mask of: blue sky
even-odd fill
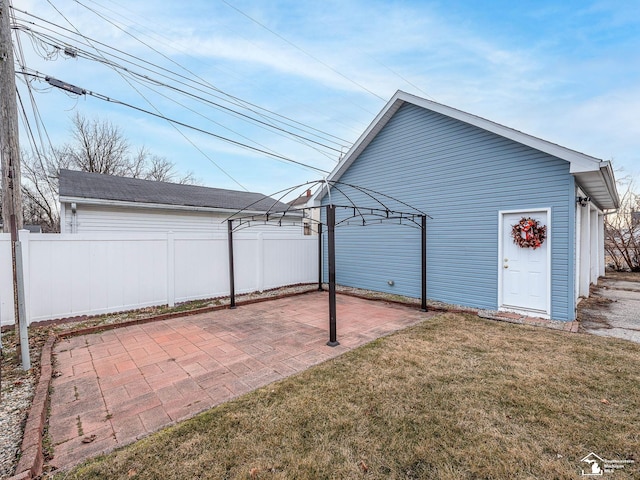
[[[201,91],[188,90],[223,105],[226,93],[324,132],[321,142],[343,152],[353,143],[398,88],[443,103],[613,163],[615,168],[638,177],[640,169],[640,1],[333,1],[276,1],[208,0],[183,2],[103,0],[13,0],[14,6],[40,18],[16,11],[17,22],[23,29],[19,39],[27,67],[99,94],[150,110],[218,135],[325,170],[334,168],[340,152],[322,147],[313,148],[213,107],[160,86],[124,80],[114,69],[97,61],[60,55],[23,30],[29,28],[94,53],[124,65],[115,55],[130,54],[161,68],[172,80],[145,71],[152,79],[176,85],[174,74],[185,81],[198,75]],[[272,193],[292,185],[321,178],[319,172],[238,147],[123,106],[86,96],[73,96],[33,80],[34,97],[49,136],[56,146],[69,141],[70,117],[76,110],[88,117],[105,119],[120,127],[133,146],[146,146],[152,153],[171,159],[180,171],[192,171],[203,185]],[[24,82],[18,81],[22,98],[29,99]],[[52,23],[86,36],[58,30]]]

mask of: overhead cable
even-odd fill
[[[164,117],[158,109],[127,80],[121,72],[114,68],[119,75],[128,83],[130,87],[134,89],[156,112],[159,118],[164,118],[179,134],[193,145],[193,143],[186,136],[176,125],[175,123]],[[243,185],[209,156],[205,155],[206,158],[219,170],[230,179],[246,191],[249,190]],[[59,85],[51,83],[51,80],[46,80],[52,85],[65,90],[72,91],[72,93],[80,93],[85,94],[84,90],[74,86],[69,86],[66,84]],[[94,47],[88,39],[60,12],[51,2],[51,0],[47,0],[52,6],[71,26],[80,35],[87,40],[90,44],[98,53],[100,56],[100,51]]]
[[[332,142],[342,148],[336,148],[314,139],[297,133],[270,122],[266,122],[234,109],[161,81],[117,63],[102,56],[103,51],[97,56],[76,47],[72,50],[75,58],[79,57],[102,63],[113,68],[117,68],[141,79],[172,90],[186,96],[237,117],[256,124],[262,128],[273,130],[289,136],[324,155],[325,153],[308,144],[312,143],[335,152],[341,152],[346,145],[323,137],[323,140]],[[38,36],[39,40],[55,49],[69,51],[70,47],[50,36],[29,28],[20,29],[30,36]],[[212,94],[199,88],[190,87],[207,95]],[[157,72],[152,72],[175,82],[176,80]],[[120,60],[137,65],[127,60],[114,56]],[[329,159],[336,161],[333,156],[326,155]],[[185,82],[177,81],[177,83],[189,86]],[[143,66],[136,65],[146,70],[153,71]],[[303,131],[300,127],[292,126],[298,130]],[[42,56],[50,56],[50,54],[41,53]],[[220,96],[211,95],[217,98]]]
[[[346,80],[372,95],[383,101],[387,101],[382,97],[363,85],[348,77],[344,74],[297,45],[280,34],[265,25],[230,3],[226,0],[220,0],[220,1],[236,11],[261,27],[279,38],[283,41],[304,54],[319,63]]]
[[[88,90],[85,90],[86,94],[98,99],[111,103],[118,104],[149,115],[169,121],[176,124],[210,136],[231,144],[269,156],[285,162],[293,163],[306,168],[328,174],[328,171],[281,155],[272,153],[214,133],[165,116],[128,103],[123,101],[118,100],[99,93]],[[45,80],[46,76],[40,72],[34,71],[34,73],[22,72],[24,74]]]
[[[25,11],[13,7],[14,10],[56,28],[81,37],[86,40],[128,57],[191,83],[215,91],[224,97],[216,95],[152,70],[139,64],[113,54],[109,55],[160,75],[201,92],[246,109],[262,117],[274,121],[319,137],[330,137],[337,140],[339,145],[348,146],[350,142],[337,136],[308,125],[240,98],[226,92],[197,77],[199,81],[148,61],[81,34]],[[24,22],[50,31],[58,35],[64,36],[55,30],[24,19],[19,19]],[[34,34],[45,35],[30,28],[18,24],[16,28],[21,28]],[[264,113],[255,111],[259,110]],[[147,46],[143,41],[143,45]]]

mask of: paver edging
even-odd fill
[[[33,478],[29,470],[26,471],[21,473],[7,478],[7,480],[29,480]]]
[[[41,353],[40,375],[28,415],[21,447],[21,456],[14,475],[7,480],[18,480],[38,477],[42,472],[44,461],[42,445],[42,437],[47,417],[47,409],[49,398],[49,392],[52,376],[52,369],[51,356],[56,337],[53,335],[48,338],[43,347]]]

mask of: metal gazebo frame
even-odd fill
[[[256,224],[281,226],[284,219],[288,225],[296,225],[296,219],[316,224],[318,233],[318,291],[323,290],[323,247],[322,242],[323,222],[306,215],[311,210],[325,209],[327,233],[327,241],[329,300],[329,340],[326,345],[333,347],[339,345],[337,338],[336,291],[335,237],[335,229],[342,225],[355,225],[364,226],[368,224],[393,222],[421,229],[421,311],[427,312],[427,275],[426,248],[427,244],[426,229],[427,214],[401,201],[382,193],[367,188],[336,181],[321,180],[300,185],[278,192],[273,195],[282,194],[267,211],[261,214],[240,215],[255,204],[249,205],[226,219],[227,225],[230,290],[230,308],[236,308],[235,293],[235,281],[233,251],[233,233]],[[297,209],[290,206],[284,210],[271,210],[287,195],[296,189],[310,184],[321,185],[328,191],[329,205],[301,208]],[[350,187],[374,200],[380,206],[374,207],[357,206],[343,191],[343,187]],[[331,200],[330,188],[338,190],[352,205],[334,205]],[[408,207],[413,211],[405,212],[390,209],[377,197],[383,197]],[[351,215],[336,221],[336,209],[352,210]]]

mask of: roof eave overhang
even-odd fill
[[[419,97],[401,91],[397,91],[327,178],[327,180],[338,180],[404,103],[410,103],[478,127],[482,129],[564,160],[570,163],[570,173],[574,175],[581,187],[586,176],[592,178],[595,171],[602,184],[597,188],[590,188],[595,193],[590,197],[604,209],[617,209],[619,205],[619,199],[615,183],[615,179],[610,163],[547,141],[469,113]],[[312,196],[310,204],[318,206],[328,190],[326,185]]]
[[[206,212],[228,214],[245,214],[249,215],[256,214],[264,214],[264,211],[254,210],[242,210],[225,208],[167,204],[136,202],[125,201],[67,196],[60,196],[59,202],[68,204],[72,203],[99,206],[121,207],[168,210]]]
[[[598,170],[584,171],[573,174],[577,184],[584,193],[589,196],[595,205],[602,210],[617,210],[620,206],[620,201],[616,186],[613,169],[609,161],[603,161]]]
[[[405,92],[398,91],[387,103],[361,135],[342,159],[329,175],[326,181],[338,180],[360,154],[388,122],[391,118],[406,101],[399,97]],[[327,185],[325,184],[313,194],[307,204],[317,207],[327,191]]]

